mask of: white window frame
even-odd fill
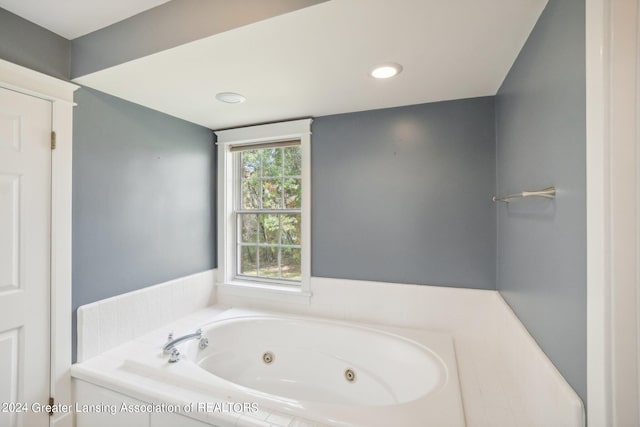
[[[312,118],[299,120],[216,131],[218,150],[218,273],[217,286],[220,293],[240,296],[255,297],[285,302],[309,303],[311,295],[310,285],[311,269],[311,244],[310,209],[311,205],[310,170],[311,129]],[[301,277],[300,286],[260,278],[245,280],[236,276],[236,267],[237,263],[235,202],[238,191],[235,171],[238,166],[231,148],[233,146],[278,142],[278,141],[299,140],[301,149],[301,178],[302,182],[301,207]]]

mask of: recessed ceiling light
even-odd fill
[[[371,72],[371,76],[378,79],[385,79],[393,77],[400,73],[403,69],[401,65],[396,63],[387,63],[375,67]]]
[[[229,92],[221,92],[217,94],[216,95],[216,99],[222,102],[230,104],[237,104],[242,103],[246,101],[246,98],[242,95],[237,93]]]

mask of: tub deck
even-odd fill
[[[161,349],[168,332],[173,331],[176,336],[191,332],[201,326],[220,320],[254,316],[273,316],[273,314],[255,311],[211,307],[189,316],[172,324],[136,339],[72,367],[72,375],[76,378],[98,385],[149,403],[164,403],[183,407],[196,402],[195,411],[181,413],[194,419],[221,427],[252,426],[359,426],[368,427],[398,425],[405,427],[431,425],[461,427],[465,424],[453,343],[450,335],[416,329],[396,328],[375,325],[373,328],[411,340],[428,347],[444,361],[447,369],[446,384],[424,397],[396,405],[358,405],[299,400],[265,393],[235,384],[205,371],[186,357],[178,363],[169,364]],[[206,403],[220,405],[226,403],[254,403],[259,410],[233,411],[216,410]],[[179,348],[185,351],[198,345],[186,343]],[[300,316],[281,315],[288,318],[305,319]]]

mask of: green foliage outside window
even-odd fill
[[[241,151],[241,192],[240,209],[245,212],[238,214],[240,256],[239,275],[296,280],[301,279],[301,181],[301,157],[300,146],[281,147]],[[257,211],[252,214],[245,211]],[[285,210],[281,214],[278,210]]]

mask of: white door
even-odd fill
[[[0,88],[0,405],[0,427],[32,427],[49,426],[48,414],[31,410],[34,404],[46,404],[49,396],[50,367],[50,240],[51,180],[51,102]],[[27,405],[16,407],[6,403]]]

